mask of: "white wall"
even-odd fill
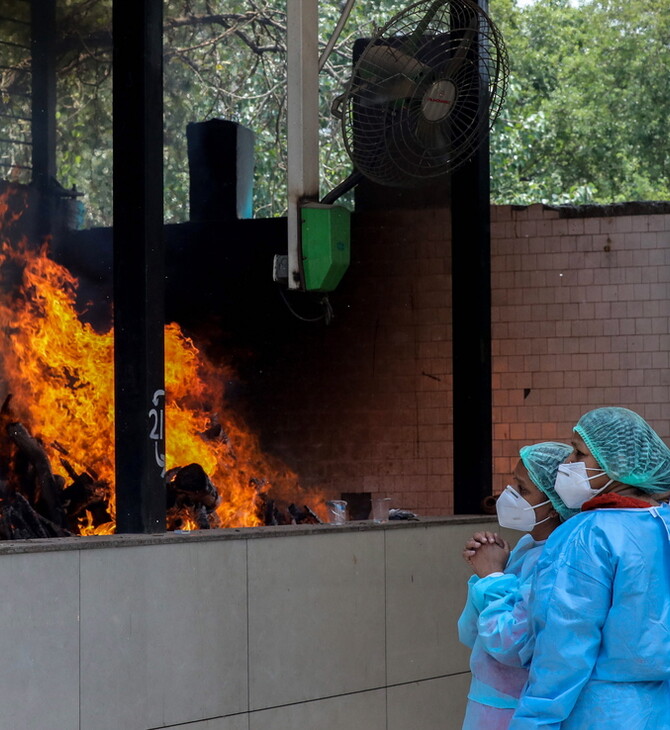
[[[145,730],[186,726],[188,730],[448,730],[460,728],[468,682],[468,651],[457,642],[455,624],[463,604],[468,571],[460,556],[463,541],[481,525],[492,526],[486,518],[450,518],[381,527],[358,526],[217,531],[181,536],[129,536],[7,543],[0,546],[0,579],[4,590],[0,610],[0,727],[15,730]]]

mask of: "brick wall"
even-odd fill
[[[654,214],[578,217],[559,217],[559,212],[534,205],[527,208],[493,207],[492,212],[494,487],[497,492],[507,483],[522,444],[548,439],[569,440],[572,428],[582,413],[598,406],[617,405],[631,408],[647,419],[666,440],[670,438],[670,329],[670,214]]]
[[[284,335],[263,370],[257,405],[258,427],[269,449],[289,462],[308,486],[324,486],[332,492],[365,492],[394,497],[397,505],[431,516],[453,512],[450,239],[450,221],[447,209],[357,213],[352,243],[353,262],[339,289],[330,296],[336,315],[330,327],[295,324],[293,334]],[[552,439],[569,441],[573,425],[585,410],[604,405],[622,405],[638,411],[670,442],[670,214],[644,210],[635,215],[607,214],[607,208],[588,211],[588,217],[561,217],[558,211],[535,205],[527,208],[493,207],[492,216],[494,492],[506,485],[523,444]]]
[[[421,210],[356,213],[353,230],[351,266],[339,287],[330,296],[335,316],[329,327],[294,322],[263,367],[263,375],[254,386],[257,426],[267,447],[295,469],[306,487],[323,486],[336,496],[343,492],[363,492],[394,498],[394,506],[413,510],[425,516],[453,513],[452,471],[450,225],[449,210]]]

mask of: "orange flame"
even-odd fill
[[[80,474],[83,470],[94,476],[113,521],[94,527],[90,512],[80,526],[79,534],[101,534],[114,532],[114,461],[113,330],[101,334],[79,319],[75,306],[77,279],[47,256],[47,247],[31,248],[24,239],[16,245],[3,236],[0,245],[0,345],[3,355],[0,371],[0,385],[12,396],[11,411],[46,448],[54,472],[70,480],[65,460]],[[276,487],[285,492],[299,490],[296,474],[261,451],[257,438],[226,404],[224,386],[225,369],[217,368],[174,323],[165,328],[166,436],[166,466],[168,470],[193,463],[200,464],[221,495],[212,526],[235,527],[259,525],[259,495]],[[0,235],[17,220],[7,204],[6,196],[0,196]],[[196,524],[187,521],[182,527],[192,529]],[[211,438],[212,426],[216,426],[217,438]]]

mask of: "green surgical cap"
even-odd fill
[[[522,447],[519,452],[522,461],[532,481],[547,497],[563,520],[565,520],[578,513],[580,509],[571,509],[566,506],[556,492],[554,486],[559,465],[565,462],[568,456],[572,451],[572,447],[566,444],[555,442],[545,442]]]
[[[621,483],[634,486],[645,492],[654,493],[664,492],[670,490],[670,449],[644,419],[633,411],[619,407],[605,407],[589,411],[581,417],[574,430],[582,439],[598,463],[609,477]]]

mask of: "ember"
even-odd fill
[[[74,303],[78,282],[68,271],[49,258],[47,245],[36,246],[19,232],[20,212],[16,211],[19,191],[10,187],[0,198],[0,346],[4,355],[0,367],[0,394],[5,401],[0,414],[0,537],[7,538],[68,534],[107,534],[115,531],[114,475],[113,330],[100,333],[79,319]],[[257,438],[226,402],[224,384],[232,375],[223,367],[213,364],[174,322],[165,328],[165,353],[168,529],[194,529],[249,526],[274,523],[320,520],[309,508],[287,504],[302,492],[295,473],[262,451]]]

